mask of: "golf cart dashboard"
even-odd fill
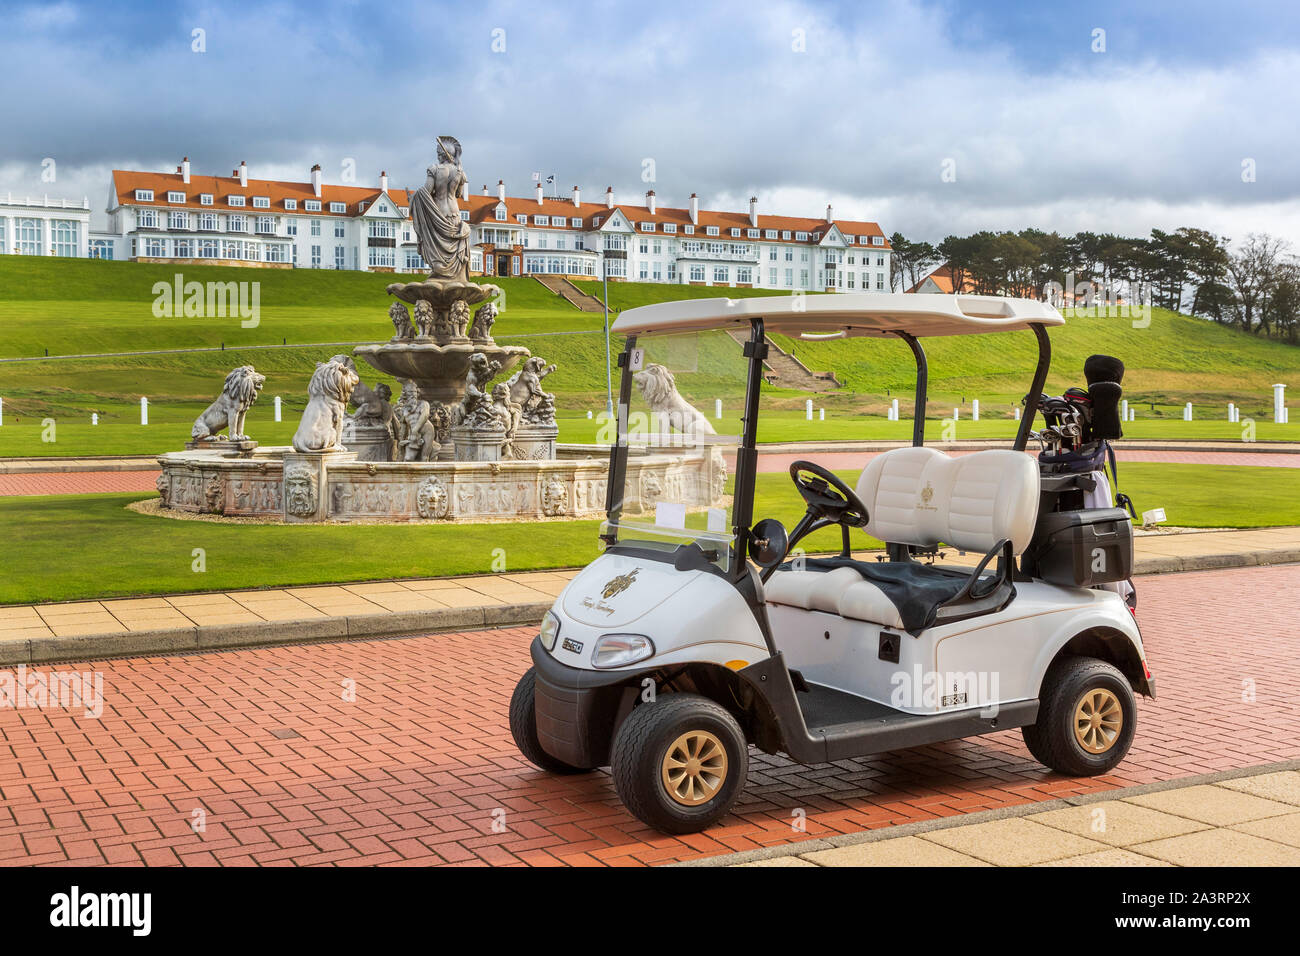
[[[712,543],[707,547],[703,547],[697,542],[673,545],[664,542],[648,541],[623,541],[606,547],[606,553],[638,558],[670,564],[678,571],[707,571],[721,575],[725,573],[719,562],[726,559],[729,548],[722,548]]]

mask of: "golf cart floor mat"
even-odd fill
[[[886,723],[897,720],[907,720],[912,716],[882,704],[822,685],[808,682],[809,692],[797,694],[797,700],[809,732],[828,731],[843,724],[858,724],[865,721]]]

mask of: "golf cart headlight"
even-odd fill
[[[552,650],[556,642],[560,628],[559,618],[551,611],[547,611],[542,622],[539,635],[543,647],[548,651]]]
[[[655,653],[654,645],[647,636],[633,634],[606,634],[597,641],[593,654],[593,666],[599,668],[612,668],[626,665],[648,658]]]

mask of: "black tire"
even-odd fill
[[[703,830],[727,814],[746,783],[748,764],[748,745],[742,729],[728,711],[706,697],[692,694],[667,694],[635,708],[618,729],[613,743],[611,772],[617,793],[629,811],[644,823],[664,833],[681,834]],[[708,777],[718,788],[706,801],[694,806],[685,805],[673,797],[664,781],[665,761],[670,747],[682,737],[693,732],[710,735],[725,751],[725,770],[720,774]]]
[[[542,748],[537,735],[535,715],[535,668],[530,667],[520,679],[513,693],[509,709],[509,723],[512,736],[518,748],[525,758],[541,769],[556,774],[573,774],[589,772],[587,768],[574,767],[552,756]]]
[[[1115,666],[1103,660],[1087,657],[1067,657],[1057,661],[1049,668],[1040,693],[1040,708],[1037,723],[1022,728],[1022,734],[1029,751],[1039,762],[1056,771],[1072,776],[1093,776],[1108,772],[1120,763],[1130,748],[1136,730],[1136,702],[1130,683]],[[1094,692],[1110,695],[1118,704],[1122,723],[1111,738],[1096,734],[1092,738],[1096,747],[1106,747],[1102,752],[1093,752],[1081,743],[1075,731],[1075,715],[1085,696]]]

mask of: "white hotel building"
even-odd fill
[[[540,184],[531,199],[508,196],[500,180],[494,195],[484,185],[481,194],[461,196],[461,214],[472,229],[471,272],[484,275],[595,278],[651,282],[818,291],[888,291],[891,250],[879,224],[835,219],[830,205],[822,218],[761,215],[753,198],[746,213],[702,210],[694,193],[687,208],[659,207],[653,190],[638,204],[616,202],[612,187],[598,203],[583,202],[577,186],[567,198],[544,197]],[[324,185],[319,165],[312,168],[310,182],[251,180],[243,163],[227,177],[192,175],[188,158],[172,174],[114,170],[108,208],[109,230],[90,238],[90,256],[151,262],[414,272],[423,270],[404,190],[390,189],[384,173],[376,187]]]
[[[86,257],[89,253],[90,223],[91,212],[89,200],[78,201],[45,197],[16,197],[10,194],[0,198],[0,253],[41,256]]]

